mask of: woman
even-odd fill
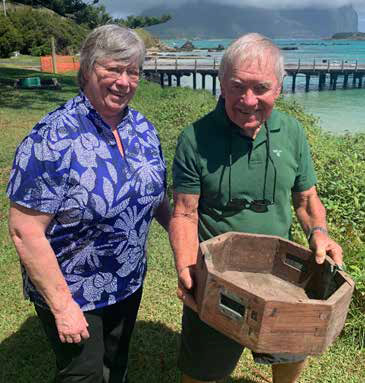
[[[128,348],[141,297],[143,280],[146,272],[146,239],[153,216],[166,230],[169,219],[169,206],[165,195],[166,171],[158,136],[152,124],[140,113],[128,107],[137,87],[145,49],[142,41],[133,31],[114,25],[105,25],[94,30],[88,35],[81,49],[79,78],[80,94],[42,119],[20,145],[17,151],[7,191],[11,203],[9,219],[10,232],[21,261],[25,295],[31,299],[55,353],[57,366],[56,382],[126,382]]]

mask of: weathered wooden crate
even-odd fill
[[[322,353],[334,340],[343,328],[354,287],[354,283],[345,272],[335,269],[333,261],[328,257],[323,265],[316,264],[311,250],[279,237],[229,232],[201,243],[197,267],[196,294],[199,316],[203,321],[240,343],[254,351],[271,353],[280,352],[316,354]]]

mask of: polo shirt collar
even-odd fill
[[[100,114],[96,110],[84,92],[80,88],[79,93],[80,101],[85,105],[89,112],[89,115],[99,132],[105,136],[109,144],[116,145],[116,141],[111,129],[109,125],[105,123]],[[118,130],[122,128],[129,123],[132,126],[134,126],[133,122],[134,120],[133,114],[131,108],[127,105],[125,110],[124,115],[121,121],[117,127]]]
[[[81,100],[85,105],[89,111],[90,114],[95,123],[102,123],[102,125],[110,130],[110,128],[104,121],[101,116],[96,110],[84,92],[80,89],[80,93],[79,95]],[[118,125],[118,130],[120,128],[119,127],[125,125],[125,123],[132,120],[133,116],[131,110],[128,105],[127,105],[123,112],[123,116],[121,121]]]

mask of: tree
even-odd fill
[[[74,21],[60,17],[46,10],[40,10],[18,9],[17,11],[9,11],[7,20],[21,37],[21,41],[17,46],[17,50],[24,54],[29,54],[37,56],[51,53],[50,40],[50,36],[54,36],[56,40],[56,47],[57,53],[68,53],[72,51],[78,51],[82,41],[88,32],[88,29],[75,23]],[[0,50],[3,48],[0,45]],[[2,21],[0,25],[2,26]]]
[[[5,15],[0,15],[0,57],[9,57],[12,52],[21,49],[23,43],[21,34],[18,31],[13,25],[9,18],[4,16]]]
[[[102,6],[92,6],[88,5],[90,6],[85,7],[73,15],[73,19],[77,24],[84,25],[91,29],[95,28],[95,27],[107,24],[113,22],[113,18],[107,13],[105,7],[101,5]]]
[[[150,26],[167,22],[171,19],[171,15],[167,14],[165,14],[160,17],[150,16],[128,16],[127,19],[115,19],[114,21],[117,23],[125,26],[132,29],[139,28],[147,27]]]
[[[14,2],[18,3],[28,5],[32,7],[42,7],[47,8],[62,16],[67,16],[72,15],[80,11],[89,5],[85,3],[81,0],[17,0]],[[92,3],[94,4],[98,2],[97,0]]]

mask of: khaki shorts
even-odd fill
[[[182,328],[180,350],[178,361],[178,366],[183,373],[196,380],[211,381],[222,379],[230,375],[233,371],[244,349],[242,345],[232,340],[203,322],[195,312],[186,306],[184,306],[182,321]],[[303,361],[307,355],[299,354],[278,353],[274,354],[260,354],[252,352],[253,357],[256,363],[267,364],[272,364],[293,363]]]

